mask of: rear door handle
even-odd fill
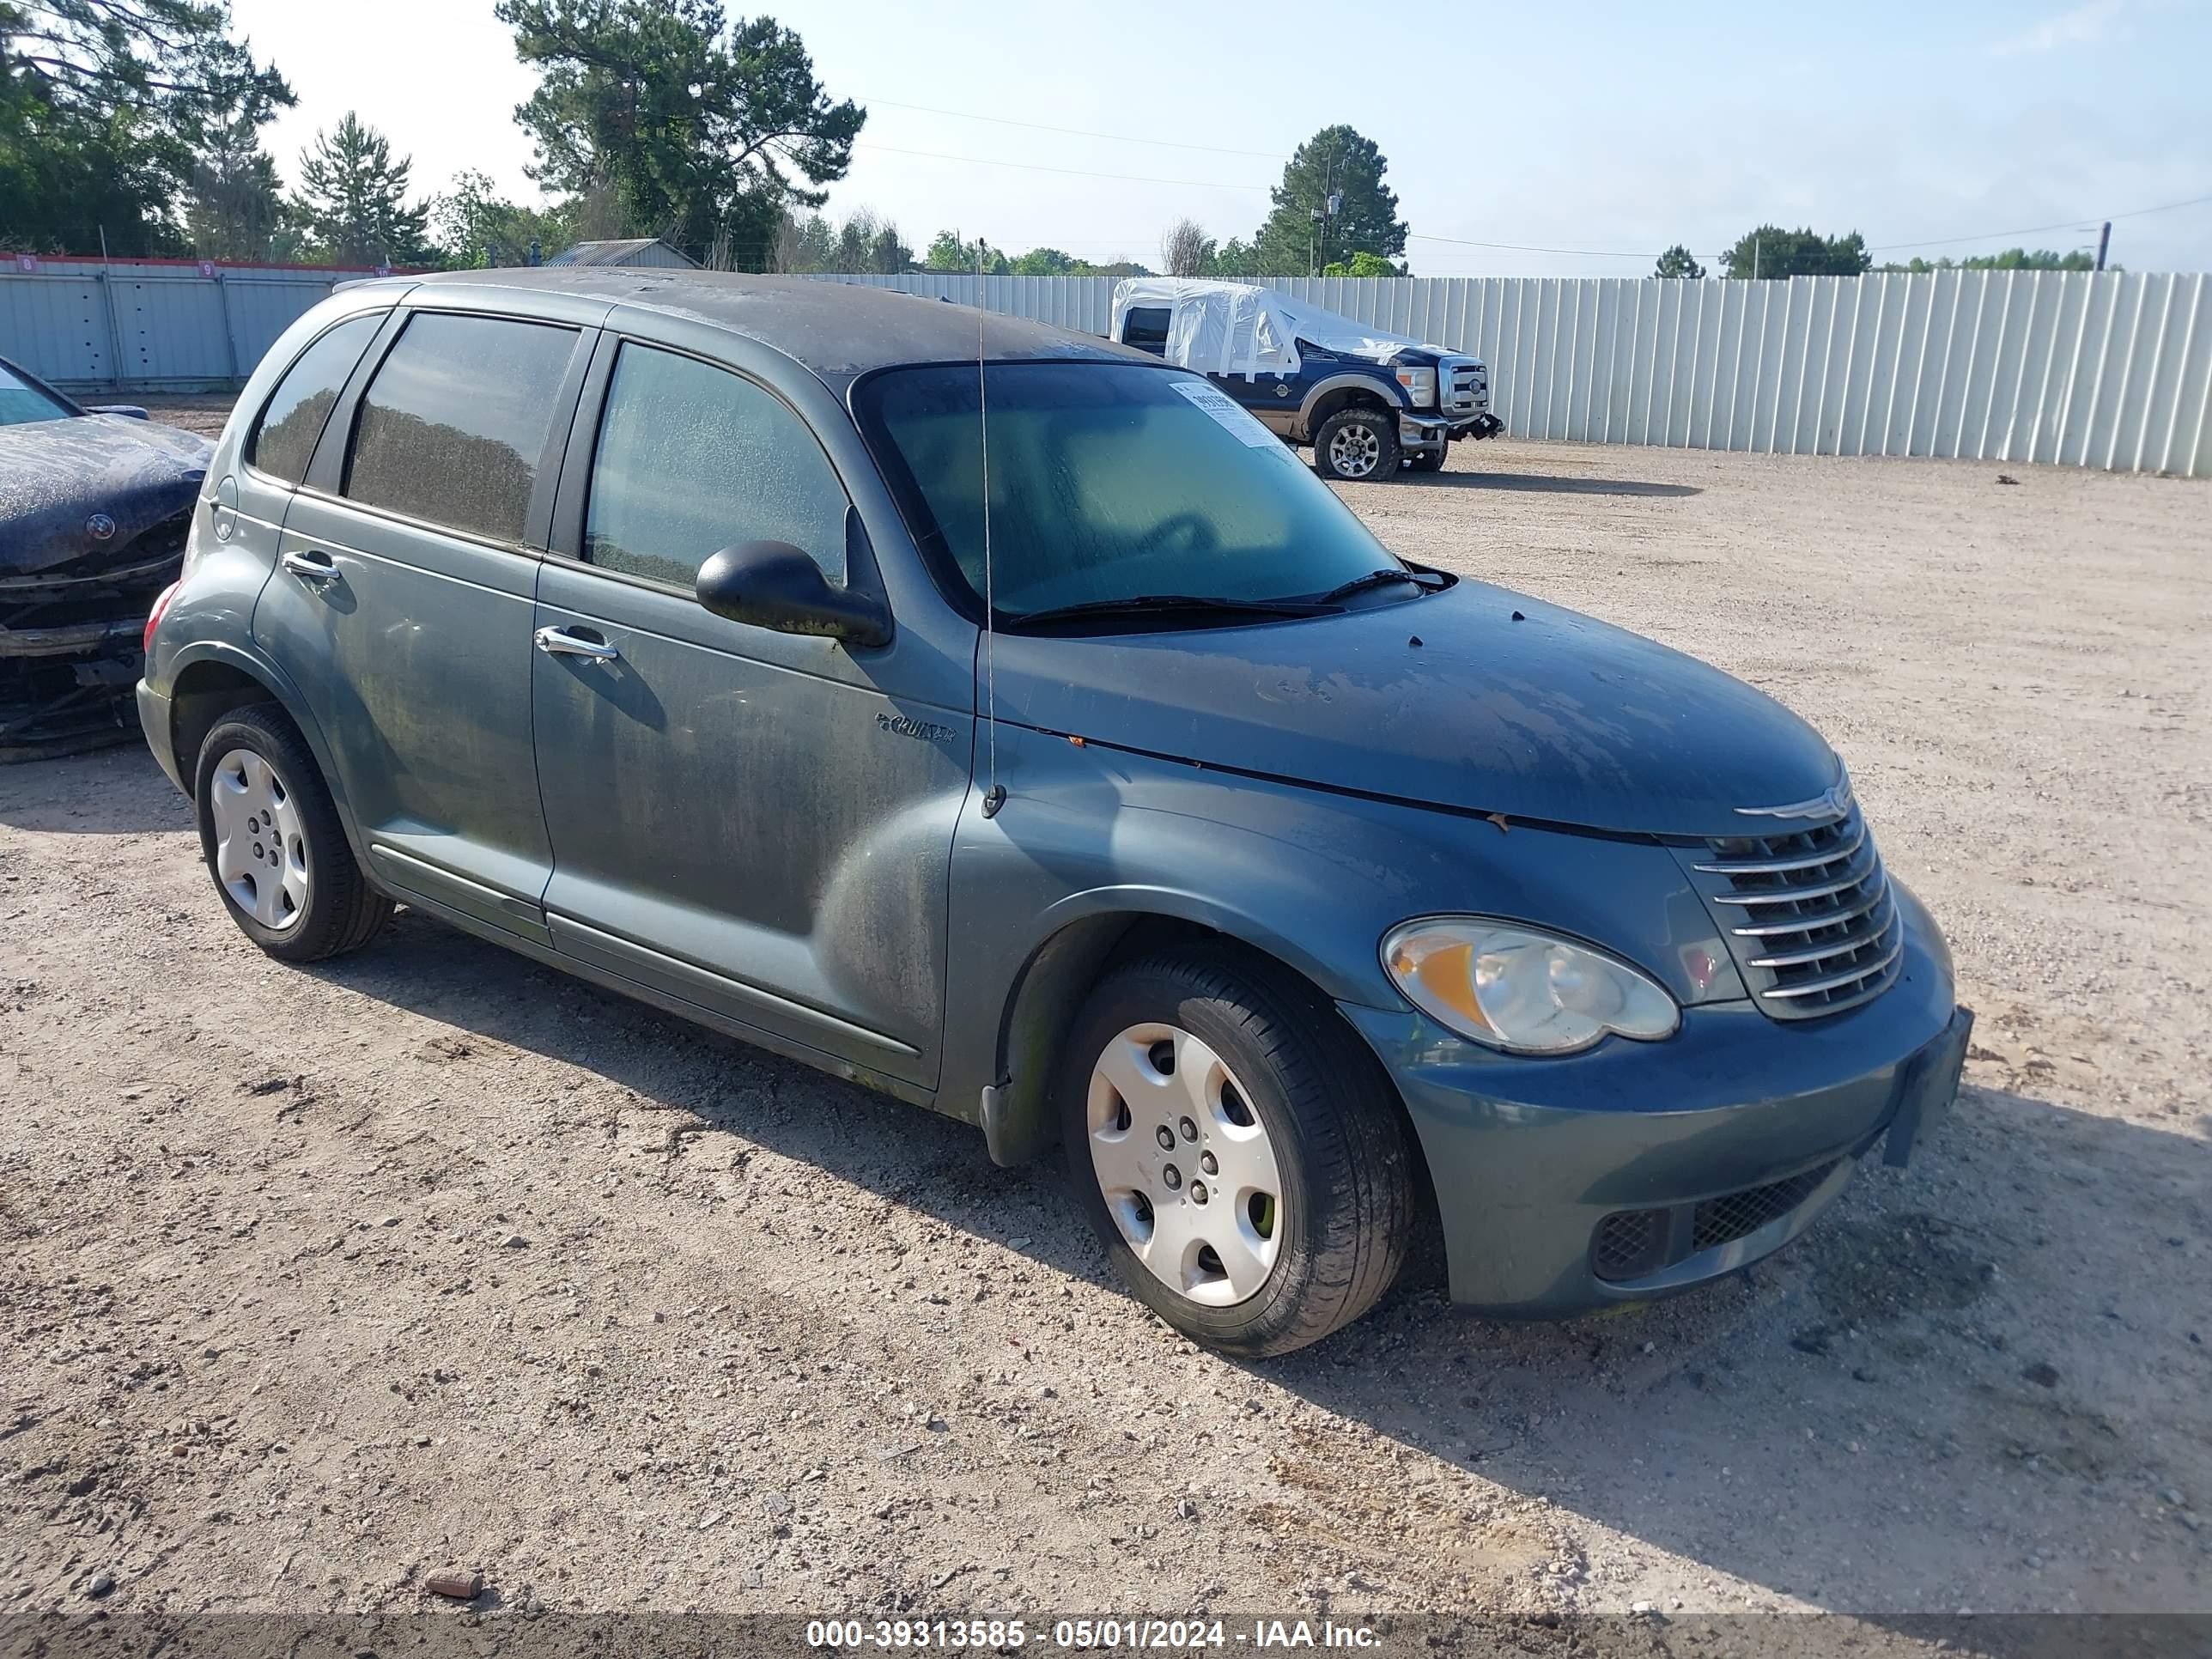
[[[328,554],[317,551],[295,551],[284,552],[279,560],[285,570],[304,580],[313,581],[330,581],[340,579],[341,574]]]
[[[550,655],[579,657],[596,663],[610,663],[618,659],[620,654],[617,647],[601,641],[586,639],[560,628],[549,626],[537,629],[532,638],[537,648]]]

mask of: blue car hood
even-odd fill
[[[1797,803],[1823,795],[1840,777],[1840,762],[1817,732],[1769,697],[1707,665],[1620,629],[1485,583],[1466,580],[1422,599],[1366,607],[1334,616],[1235,627],[1090,637],[1000,634],[994,641],[998,717],[1065,735],[1240,772],[1449,808],[1613,831],[1698,837],[1744,833],[1736,809]]]
[[[27,574],[101,555],[125,560],[143,532],[192,507],[215,446],[198,434],[153,422],[122,416],[88,416],[0,426],[0,574]],[[94,534],[94,516],[99,515],[107,534]]]

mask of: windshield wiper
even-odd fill
[[[1425,592],[1437,590],[1412,571],[1401,568],[1377,568],[1340,584],[1316,597],[1319,602],[1333,601],[1394,581],[1406,581],[1419,586]]]
[[[1176,612],[1200,614],[1230,612],[1289,618],[1335,613],[1341,608],[1322,599],[1244,599],[1219,596],[1176,594],[1145,594],[1083,602],[1015,615],[1006,619],[1009,625],[1021,626],[1085,617]]]

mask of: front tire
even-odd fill
[[[311,750],[283,711],[272,703],[237,708],[216,722],[202,743],[195,773],[194,797],[204,860],[228,912],[241,930],[268,955],[291,963],[312,962],[360,948],[379,931],[392,913],[392,902],[372,888],[355,858]]]
[[[1287,1353],[1327,1337],[1366,1312],[1399,1275],[1414,1230],[1416,1191],[1411,1151],[1389,1081],[1325,1000],[1301,981],[1217,947],[1188,946],[1149,954],[1112,970],[1074,1020],[1058,1079],[1057,1100],[1071,1182],[1115,1269],[1132,1293],[1178,1331],[1220,1352],[1249,1359]]]
[[[1313,441],[1316,469],[1322,477],[1349,482],[1371,482],[1395,477],[1402,456],[1394,416],[1367,405],[1353,405],[1330,415],[1316,429]]]

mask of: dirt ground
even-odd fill
[[[583,1609],[1375,1613],[1431,1607],[1544,1629],[1551,1614],[1644,1611],[1648,1625],[1760,1608],[1841,1611],[1894,1633],[1914,1612],[2212,1611],[2212,491],[2191,483],[1969,464],[1752,457],[1504,441],[1462,448],[1444,474],[1344,491],[1392,547],[1597,614],[1718,663],[1812,719],[1844,755],[1890,864],[1942,921],[1979,1024],[1960,1109],[1907,1171],[1871,1168],[1808,1239],[1739,1280],[1658,1305],[1570,1326],[1499,1327],[1451,1314],[1433,1291],[1402,1291],[1348,1334],[1289,1360],[1240,1367],[1182,1343],[1111,1285],[1053,1165],[996,1171],[976,1134],[598,992],[408,914],[367,952],[305,972],[261,957],[222,915],[180,799],[137,746],[0,775],[0,1612],[79,1607],[317,1611],[414,1607],[432,1569],[481,1566],[501,1605]]]

